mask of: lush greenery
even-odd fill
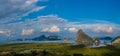
[[[46,56],[44,55],[49,56],[73,56],[73,54],[79,54],[87,56],[118,56],[120,55],[119,50],[120,52],[120,44],[117,44],[113,46],[111,45],[106,46],[102,47],[96,47],[92,48],[94,47],[88,47],[87,45],[87,47],[84,45],[75,45],[71,43],[0,43],[0,55],[2,56],[2,55],[6,56],[4,55],[9,56]]]

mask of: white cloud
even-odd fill
[[[28,0],[26,1],[25,2],[23,8],[30,6],[32,4],[37,2],[39,0]]]
[[[117,30],[119,26],[120,28],[120,26],[116,25],[118,24],[114,24],[110,23],[112,24],[108,23],[110,24],[105,23],[101,23],[91,24],[92,23],[86,24],[82,24],[78,23],[80,24],[73,24],[73,27],[75,27],[79,29],[86,29],[97,32],[109,32],[107,33],[113,32],[116,28]]]
[[[36,12],[45,8],[47,6],[42,6],[40,7],[34,8],[34,9],[30,11],[32,12]]]
[[[113,28],[111,27],[102,27],[100,26],[94,29],[95,32],[105,32],[112,33],[113,32]]]
[[[10,36],[11,35],[9,30],[0,30],[0,34],[2,34],[6,36]]]
[[[59,32],[61,30],[58,28],[59,27],[55,25],[53,26],[48,30],[51,32]]]
[[[38,19],[38,23],[45,25],[49,25],[47,24],[52,25],[64,25],[62,24],[66,25],[67,22],[68,24],[67,20],[61,18],[56,15],[48,15],[46,16],[40,16],[36,19]]]
[[[0,21],[1,23],[6,22],[8,22],[12,20],[17,20],[26,15],[30,13],[35,12],[41,10],[45,8],[45,6],[38,6],[35,4],[39,1],[42,1],[40,0],[0,0]]]
[[[49,28],[45,28],[40,31],[42,32],[49,32]]]
[[[22,34],[23,36],[32,34],[34,31],[34,29],[31,29],[27,30],[23,29],[22,32]]]
[[[79,30],[73,27],[68,29],[70,32],[77,32]]]
[[[0,24],[0,29],[7,29],[12,31],[12,32],[11,31],[12,35],[18,36],[22,35],[20,29],[21,30],[22,29],[28,29],[28,31],[30,27],[30,29],[34,29],[34,33],[26,34],[25,32],[23,35],[25,34],[26,35],[34,34],[34,35],[30,37],[33,37],[40,34],[44,32],[48,32],[47,34],[51,33],[51,32],[56,34],[59,33],[61,33],[58,35],[63,35],[63,33],[65,33],[64,35],[67,34],[65,35],[69,35],[70,32],[71,35],[77,32],[77,30],[82,29],[89,34],[93,35],[92,36],[96,35],[94,36],[103,36],[107,35],[114,36],[119,35],[120,31],[119,26],[120,28],[120,25],[112,23],[105,22],[97,23],[86,23],[88,24],[77,22],[70,22],[67,20],[59,17],[55,15],[48,15],[46,16],[39,16],[38,18],[25,20],[26,21],[22,22],[24,21],[10,24]],[[13,31],[15,33],[12,33]],[[111,34],[114,33],[116,34]]]
[[[64,30],[68,30],[68,28],[64,28]]]
[[[44,32],[60,32],[60,28],[57,27],[59,26],[54,25],[52,26],[50,27],[52,28],[45,28],[40,31]]]
[[[0,31],[0,33],[4,33],[4,31]]]

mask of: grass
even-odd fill
[[[56,53],[60,53],[70,55],[72,56],[74,54],[82,54],[88,56],[86,55],[93,56],[119,56],[120,55],[119,50],[120,52],[120,44],[119,44],[112,46],[98,47],[94,48],[86,47],[83,45],[74,45],[70,43],[3,43],[1,44],[0,45],[0,52],[9,51],[13,51],[17,53],[24,52],[22,51],[29,50],[36,50],[41,51],[46,50],[50,52]]]

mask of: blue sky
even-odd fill
[[[120,12],[120,6],[119,2],[120,2],[119,0],[73,0],[75,1],[71,0],[51,0],[49,1],[44,3],[38,2],[37,5],[43,5],[48,6],[43,10],[36,13],[36,14],[40,15],[41,13],[41,15],[56,14],[61,17],[70,20],[68,21],[72,21],[87,20],[104,20],[109,21],[115,23],[119,23],[119,20],[120,16],[119,18]],[[34,15],[33,13],[32,15]]]
[[[93,37],[107,36],[111,36],[114,37],[120,35],[120,14],[120,1],[118,0],[1,0],[0,3],[0,24],[0,38],[5,38],[10,37],[10,39],[13,38],[20,38],[25,37],[30,38],[38,36],[43,34],[50,35],[59,35],[65,37],[75,37],[76,32],[80,29],[82,29],[89,35]],[[69,36],[70,35],[72,36]]]

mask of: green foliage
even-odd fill
[[[88,47],[84,45],[74,45],[70,43],[8,43],[10,44],[3,43],[5,44],[0,44],[0,56],[2,56],[1,53],[3,52],[7,52],[9,53],[5,55],[4,53],[4,56],[45,56],[43,55],[50,56],[70,56],[70,55],[72,56],[74,54],[80,54],[88,56],[118,56],[120,55],[119,50],[120,52],[120,44],[117,44],[113,46],[111,45],[106,46],[102,47],[93,47],[95,48],[91,47]]]

